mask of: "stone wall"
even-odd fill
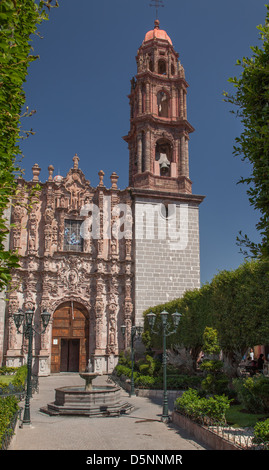
[[[174,299],[182,296],[186,290],[200,288],[200,259],[199,236],[199,204],[174,201],[169,201],[168,211],[171,206],[171,217],[165,218],[165,208],[161,200],[140,198],[136,200],[135,205],[135,284],[135,307],[137,324],[142,321],[142,315],[145,309]]]

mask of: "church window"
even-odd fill
[[[65,220],[64,241],[64,251],[82,251],[83,249],[83,240],[80,234],[82,221],[67,219],[69,220]]]

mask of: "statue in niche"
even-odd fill
[[[79,192],[79,188],[78,187],[74,185],[71,191],[71,208],[73,209],[77,209],[78,207]]]
[[[60,199],[60,206],[61,208],[65,208],[65,197],[62,195]]]
[[[54,218],[54,212],[51,206],[48,206],[45,212],[45,223],[47,224],[51,224]]]
[[[159,92],[157,96],[158,112],[158,116],[163,117],[168,117],[169,115],[169,97],[165,92],[161,91],[162,92]]]
[[[111,253],[113,254],[117,254],[117,243],[115,239],[112,239],[111,242]]]
[[[34,251],[36,246],[36,241],[34,237],[30,235],[29,237],[28,246],[29,251]]]

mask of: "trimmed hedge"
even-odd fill
[[[181,390],[188,389],[190,386],[195,388],[200,386],[202,378],[198,376],[192,376],[180,374],[175,374],[171,375],[167,375],[167,388],[171,390]],[[134,371],[134,383],[136,387],[140,388],[163,389],[163,378],[162,373],[156,376],[146,375],[137,371]],[[131,378],[131,369],[127,366],[120,364],[115,367],[114,373],[119,377]],[[143,370],[143,368],[140,369]]]

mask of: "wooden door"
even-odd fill
[[[53,319],[52,339],[51,362],[51,373],[62,372],[72,372],[85,371],[89,356],[88,352],[89,350],[88,340],[89,336],[89,326],[87,313],[83,307],[76,303],[72,304],[68,301],[55,311]]]
[[[61,348],[60,371],[63,372],[75,372],[79,371],[80,344],[80,339],[71,339],[61,338]]]

